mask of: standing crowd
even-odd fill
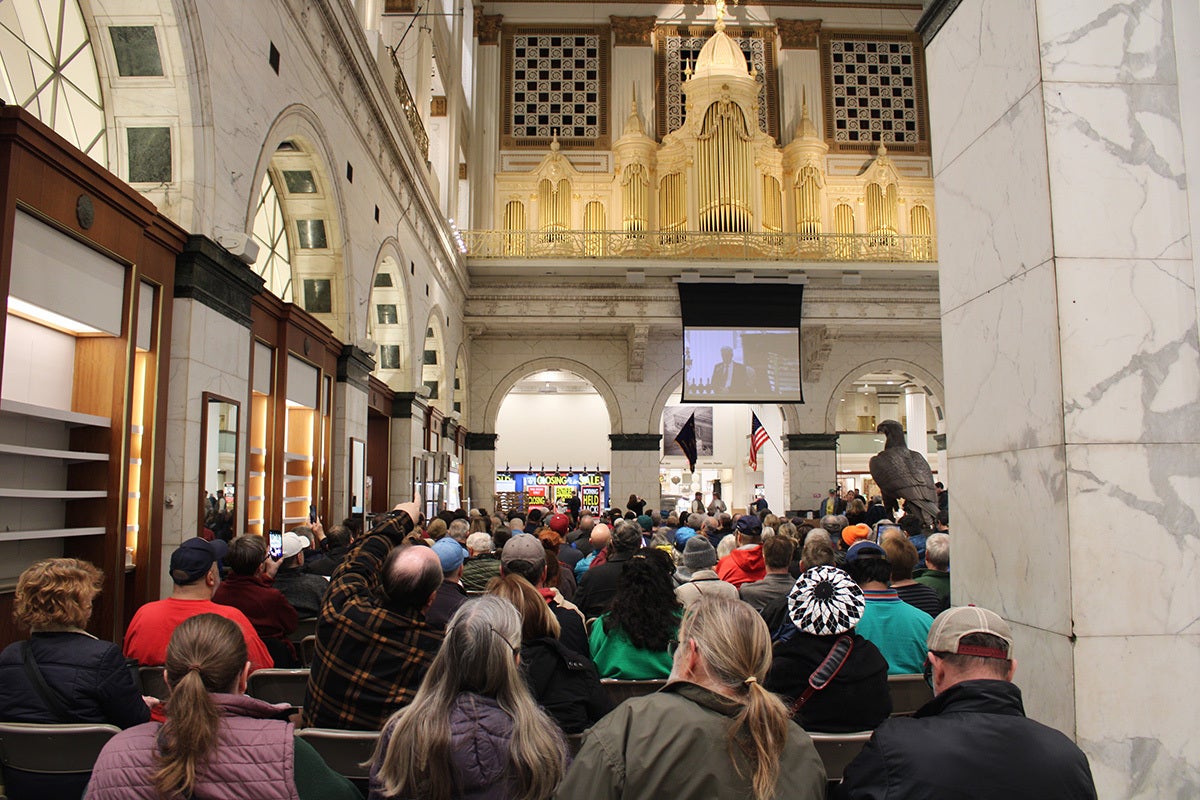
[[[737,516],[697,496],[688,514],[645,513],[645,500],[631,495],[627,512],[587,513],[577,502],[502,518],[479,511],[444,513],[426,522],[417,503],[401,504],[362,532],[350,521],[326,532],[319,522],[284,534],[282,558],[270,558],[262,536],[188,539],[170,557],[171,596],[138,608],[119,648],[85,632],[102,576],[90,563],[52,558],[25,570],[17,587],[13,616],[31,635],[0,652],[0,722],[108,722],[125,729],[104,747],[91,777],[4,772],[8,797],[169,798],[213,797],[356,798],[359,789],[329,768],[296,729],[309,727],[382,732],[370,767],[369,798],[824,798],[828,790],[846,798],[1095,798],[1088,760],[1067,737],[1026,717],[1016,685],[1013,634],[1004,620],[984,608],[951,606],[948,518],[927,531],[916,514],[893,520],[881,503],[832,492],[818,520],[777,517],[760,497],[756,513]],[[301,663],[293,635],[306,618],[315,626],[315,646],[301,714],[245,695],[252,671]],[[836,785],[828,782],[810,733],[875,732]],[[911,717],[894,717],[888,676],[924,674],[934,698]],[[615,706],[602,680],[662,681],[660,690]],[[163,668],[165,697],[143,697],[130,662]]]

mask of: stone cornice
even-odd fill
[[[498,45],[503,22],[503,15],[486,15],[482,13],[482,8],[477,8],[476,13],[476,20],[475,31],[478,37],[480,45]]]
[[[784,438],[784,446],[786,450],[795,451],[836,451],[839,434],[802,434],[787,434]]]
[[[657,451],[661,449],[661,434],[610,434],[611,450],[616,451]]]
[[[375,366],[374,359],[364,351],[351,345],[345,345],[342,350],[337,363],[337,381],[347,383],[365,391],[369,390],[369,383],[370,375]]]
[[[202,235],[188,236],[182,252],[176,258],[174,297],[192,299],[214,310],[233,321],[247,328],[251,327],[251,300],[263,290],[264,280],[249,267],[216,242]]]
[[[775,23],[778,30],[782,49],[804,49],[815,50],[818,46],[818,39],[822,24],[822,19],[810,20],[776,19]]]
[[[619,46],[649,46],[651,42],[651,35],[657,20],[657,16],[622,16],[610,15],[610,20],[614,36],[614,45]]]
[[[292,16],[299,33],[305,37],[317,63],[326,66],[327,76],[366,152],[376,161],[399,208],[408,211],[416,201],[424,212],[416,217],[407,212],[405,216],[416,230],[418,240],[434,263],[435,273],[444,290],[465,292],[469,283],[464,262],[451,240],[450,233],[424,175],[425,169],[408,124],[391,98],[391,81],[367,65],[374,65],[363,30],[349,11],[349,3],[324,0],[286,0],[285,5]],[[348,92],[349,86],[357,86],[358,93]],[[348,30],[353,32],[353,44],[347,36]]]
[[[494,451],[496,448],[496,443],[498,435],[494,433],[488,433],[468,432],[465,437],[465,449],[473,451]]]
[[[942,27],[948,20],[960,4],[962,0],[931,0],[927,5],[924,12],[918,21],[915,30],[921,36],[924,47],[928,47]]]

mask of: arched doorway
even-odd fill
[[[551,368],[531,372],[514,382],[501,401],[495,424],[496,444],[497,503],[500,508],[546,504],[552,507],[557,498],[566,498],[572,490],[579,489],[585,506],[606,506],[610,503],[608,478],[611,465],[610,414],[606,400],[588,378],[564,369]]]
[[[783,454],[784,412],[778,404],[684,404],[679,399],[683,386],[679,384],[667,399],[661,414],[661,427],[663,446],[659,472],[663,507],[686,511],[696,491],[700,491],[706,505],[712,501],[715,490],[719,490],[723,501],[730,510],[748,508],[759,493],[766,497],[773,511],[782,512],[788,508],[786,464]],[[695,471],[691,471],[675,437],[694,412],[696,419],[697,459]],[[751,469],[749,461],[753,420],[756,415],[769,438],[756,452],[756,469]]]
[[[936,479],[940,467],[938,450],[934,440],[935,435],[944,428],[944,414],[940,401],[923,381],[909,373],[891,369],[880,369],[859,374],[844,384],[835,409],[835,429],[838,435],[837,481],[842,487],[857,489],[869,498],[876,490],[868,468],[869,459],[884,447],[883,435],[875,432],[877,425],[885,419],[898,420],[905,429],[909,448],[927,457]]]

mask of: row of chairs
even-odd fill
[[[48,725],[17,723],[0,723],[0,764],[6,769],[17,769],[38,773],[88,773],[104,744],[120,730],[111,725]],[[306,739],[335,771],[346,776],[365,791],[368,771],[360,765],[371,758],[378,740],[378,733],[308,728],[297,730],[297,734]],[[309,671],[305,669],[258,670],[250,676],[248,694],[268,702],[286,703],[299,710],[303,704]],[[872,734],[868,731],[848,734],[810,734],[824,763],[829,781],[840,781],[845,767],[858,753]],[[889,677],[895,716],[909,716],[933,696],[921,675],[899,675]],[[628,699],[653,693],[666,684],[665,680],[630,681],[606,679],[601,681],[616,705]],[[161,667],[143,667],[140,671],[143,693],[161,697],[167,695]],[[577,752],[582,742],[582,735],[567,736],[572,752]]]
[[[309,669],[263,669],[250,674],[247,692],[250,696],[272,703],[286,703],[298,709],[303,706],[309,671]],[[891,675],[888,680],[893,706],[892,716],[909,716],[932,698],[932,691],[922,675]],[[666,680],[626,680],[604,679],[602,683],[616,705],[628,699],[656,692],[665,685]],[[165,698],[166,690],[161,667],[141,667],[140,672],[143,694]]]
[[[95,724],[54,724],[0,723],[0,764],[5,769],[44,774],[89,774],[104,744],[121,730],[115,726]],[[368,769],[362,766],[371,759],[379,738],[378,732],[301,728],[296,733],[311,745],[334,771],[347,777],[365,794],[368,781]],[[871,731],[844,734],[810,734],[825,767],[827,778],[830,782],[840,781],[844,770],[870,738]],[[582,742],[582,733],[566,737],[573,755],[577,754]]]

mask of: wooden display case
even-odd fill
[[[250,405],[247,497],[245,523],[247,532],[263,535],[271,529],[287,530],[308,522],[310,504],[323,516],[329,516],[332,415],[332,383],[342,345],[334,339],[331,331],[303,310],[264,292],[254,299],[252,306],[252,325],[255,338],[250,373],[255,376]]]
[[[87,559],[105,571],[105,583],[89,628],[104,638],[119,638],[133,609],[159,594],[164,446],[155,424],[166,416],[166,392],[160,381],[167,372],[171,304],[163,302],[165,288],[174,285],[175,261],[185,242],[185,232],[158,214],[150,203],[21,109],[0,106],[0,293],[7,303],[0,324],[0,515],[5,521],[0,552],[0,647],[18,634],[8,624],[12,585],[22,569],[40,558],[63,556]]]

